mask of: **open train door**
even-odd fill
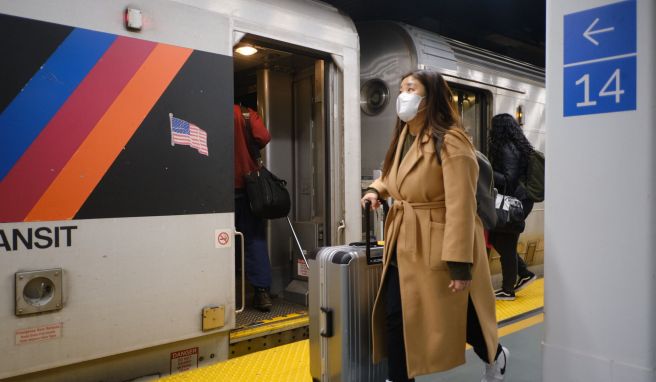
[[[339,106],[341,77],[333,60],[335,56],[328,53],[252,34],[236,32],[234,64],[235,103],[257,112],[271,135],[271,141],[261,150],[261,157],[265,166],[277,176],[286,181],[292,204],[288,217],[266,221],[266,249],[259,247],[253,249],[266,250],[270,260],[272,277],[270,292],[273,304],[270,312],[260,312],[253,305],[252,281],[237,271],[237,297],[245,302],[246,309],[237,315],[237,327],[231,336],[231,357],[270,347],[296,339],[307,338],[308,268],[304,258],[309,251],[345,239],[343,215],[337,220],[334,216],[343,210],[343,180],[338,176],[343,170],[341,123],[334,124],[342,110]],[[280,322],[299,317],[307,318],[301,328],[292,327],[293,333],[279,334],[288,328]],[[270,337],[259,341],[253,338],[253,326]],[[273,333],[261,322],[274,320],[278,328]],[[246,47],[250,48],[249,55],[239,53]],[[257,280],[261,280],[261,272],[257,272]]]

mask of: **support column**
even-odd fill
[[[656,380],[656,235],[656,74],[656,2],[649,0],[547,0],[547,119],[545,244],[545,336],[543,344],[543,381],[652,382]]]

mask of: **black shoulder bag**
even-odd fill
[[[291,207],[290,196],[286,186],[286,181],[277,177],[267,169],[262,163],[258,146],[253,136],[250,124],[248,112],[242,106],[242,112],[245,122],[245,135],[247,142],[249,154],[253,160],[257,163],[259,169],[245,175],[246,190],[250,203],[250,207],[254,215],[266,219],[275,219],[287,216]]]
[[[498,232],[517,233],[522,233],[525,227],[523,206],[521,201],[514,196],[506,195],[505,186],[503,194],[497,194],[495,206],[498,219],[494,231]]]

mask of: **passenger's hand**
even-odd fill
[[[361,204],[362,208],[365,208],[366,201],[370,201],[371,203],[371,209],[377,209],[380,205],[377,194],[373,192],[369,192],[365,194],[361,200]]]
[[[449,289],[450,288],[452,292],[456,292],[463,291],[470,287],[471,283],[471,280],[452,280],[449,285]]]

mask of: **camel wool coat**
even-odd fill
[[[394,201],[385,223],[386,240],[384,251],[382,281],[376,297],[372,316],[373,348],[374,362],[379,362],[386,354],[385,298],[381,291],[390,263],[390,257],[395,247],[399,273],[407,367],[409,377],[451,369],[465,362],[466,330],[468,299],[470,295],[479,319],[491,364],[494,360],[498,342],[495,303],[486,251],[482,224],[476,213],[476,187],[478,175],[478,166],[473,148],[466,135],[460,129],[451,129],[445,136],[441,152],[442,166],[436,161],[435,142],[428,134],[416,139],[404,158],[400,159],[401,149],[409,130],[406,125],[401,133],[391,171],[387,177],[375,180],[370,186],[378,191],[381,198],[393,197]],[[452,292],[448,287],[451,280],[446,261],[472,263],[472,282],[468,291]]]

